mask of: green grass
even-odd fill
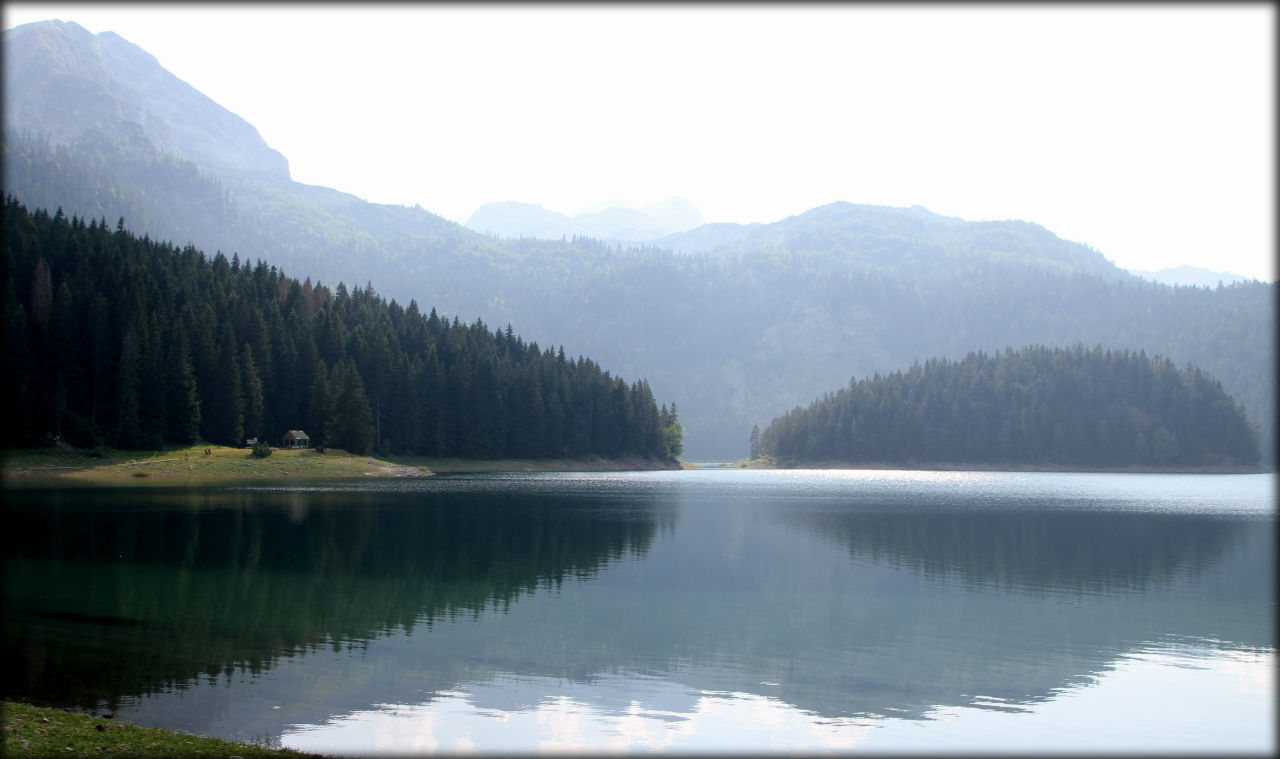
[[[312,449],[293,450],[275,449],[267,458],[254,457],[250,449],[200,444],[151,452],[125,451],[112,449],[61,451],[53,448],[4,451],[3,470],[6,484],[80,483],[87,484],[199,484],[208,482],[301,479],[341,479],[395,476],[426,476],[431,471],[332,449],[322,453]]]
[[[316,757],[320,755],[245,743],[240,743],[123,723],[108,718],[9,701],[3,701],[3,757],[69,757],[82,756],[105,757],[159,757],[163,756],[240,757],[247,759],[258,757]]]
[[[503,472],[611,471],[668,468],[673,466],[656,460],[640,458],[605,459],[601,457],[553,459],[478,459],[386,456],[386,462],[419,468],[440,474]]]
[[[671,467],[663,462],[641,458],[606,459],[597,457],[578,459],[478,459],[389,456],[358,456],[334,448],[321,453],[312,449],[293,450],[275,449],[265,458],[254,457],[250,449],[200,444],[151,452],[110,449],[60,451],[54,448],[3,451],[2,470],[6,485],[86,484],[99,485],[174,485],[248,481],[253,482],[288,480],[361,479],[373,477],[418,477],[442,473],[590,471],[640,470]]]

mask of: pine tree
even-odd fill
[[[372,410],[361,379],[353,360],[347,359],[335,367],[331,382],[333,400],[332,413],[325,433],[328,445],[361,455],[367,455],[373,447],[374,428]]]
[[[243,414],[243,428],[245,437],[264,438],[263,417],[264,410],[263,397],[263,385],[256,366],[253,351],[246,343],[242,348],[240,362],[242,374]]]
[[[175,324],[172,333],[168,363],[167,390],[167,419],[169,440],[181,443],[195,442],[199,436],[201,413],[193,363],[185,331]]]
[[[208,438],[213,442],[236,447],[243,445],[243,404],[242,373],[237,356],[236,343],[230,324],[223,323],[216,351],[216,361],[210,394],[211,401],[208,405]]]
[[[664,458],[671,459],[677,459],[683,452],[683,430],[678,418],[676,403],[672,402],[668,417],[668,421],[663,430]]]
[[[313,447],[323,451],[330,443],[327,432],[333,413],[333,405],[327,370],[322,359],[317,359],[313,372],[314,376],[310,390],[307,420]]]
[[[115,384],[116,388],[115,406],[116,424],[114,437],[115,445],[122,448],[141,448],[143,438],[141,421],[139,416],[140,398],[139,394],[140,350],[137,334],[131,327],[122,338],[118,370]]]

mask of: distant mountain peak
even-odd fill
[[[74,22],[53,20],[26,24],[4,32],[5,121],[8,128],[46,135],[53,144],[67,144],[95,131],[132,137],[141,131],[157,150],[180,155],[205,168],[235,170],[288,182],[290,169],[284,156],[269,147],[251,124],[224,108],[161,66],[155,57],[112,31],[94,34]]]

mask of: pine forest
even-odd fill
[[[278,445],[288,430],[306,430],[313,446],[366,453],[483,458],[618,457],[673,458],[683,451],[676,405],[658,407],[646,379],[627,383],[588,359],[526,342],[510,329],[492,331],[479,319],[469,325],[379,297],[373,286],[332,288],[294,279],[262,261],[254,263],[132,236],[124,225],[29,210],[9,195],[5,204],[4,309],[5,397],[12,400],[2,439],[7,448],[47,444],[60,439],[72,445],[149,449],[201,440],[238,447],[252,437]]]
[[[1070,349],[1035,346],[993,354],[971,352],[961,360],[932,359],[904,370],[856,381],[804,408],[795,408],[752,437],[752,455],[782,463],[901,463],[1012,464],[1120,468],[1132,466],[1203,467],[1259,464],[1258,432],[1248,424],[1243,408],[1229,397],[1218,381],[1191,364],[1181,369],[1166,358],[1078,345]]]

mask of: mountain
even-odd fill
[[[972,222],[940,215],[920,206],[904,208],[836,202],[769,224],[741,225],[717,225],[712,229],[701,228],[655,240],[651,244],[687,253],[727,254],[759,250],[830,253],[850,258],[869,268],[895,271],[911,277],[928,277],[939,270],[948,271],[958,266],[1012,262],[1042,267],[1065,274],[1084,273],[1116,282],[1129,276],[1098,252],[1082,244],[1063,240],[1038,224],[1021,221],[994,221]]]
[[[34,207],[61,207],[83,217],[126,218],[134,228],[179,244],[198,243],[200,248],[236,250],[245,256],[312,261],[329,256],[334,247],[369,246],[380,238],[420,235],[457,239],[476,236],[456,224],[417,208],[372,204],[336,190],[291,182],[287,160],[264,142],[255,128],[169,73],[149,54],[110,31],[95,35],[72,22],[50,21],[27,24],[4,32],[5,188],[22,191],[23,201]]]
[[[1247,282],[1253,279],[1243,275],[1214,271],[1199,267],[1184,265],[1162,269],[1157,271],[1129,270],[1131,274],[1156,282],[1176,286],[1189,286],[1209,288],[1213,288],[1219,285],[1229,285],[1239,282]]]
[[[558,239],[577,235],[578,231],[572,218],[561,213],[548,210],[540,205],[513,201],[487,203],[475,211],[465,223],[466,227],[480,233],[501,238],[525,238]]]
[[[276,180],[289,180],[288,161],[264,142],[255,128],[162,68],[153,56],[112,32],[94,35],[73,22],[52,21],[22,26],[5,32],[5,120],[10,127],[43,132],[54,145],[68,144],[96,131],[122,134],[150,142],[158,151],[178,155],[209,169],[245,172]]]
[[[834,203],[769,224],[710,224],[628,246],[583,235],[497,239],[450,222],[423,209],[373,204],[334,189],[302,185],[223,157],[193,158],[194,148],[171,153],[147,136],[148,123],[180,110],[181,93],[130,85],[133,76],[94,49],[94,35],[45,31],[40,44],[10,45],[10,39],[60,22],[44,22],[5,32],[5,98],[30,104],[45,96],[40,77],[14,74],[43,70],[80,83],[49,90],[67,102],[47,104],[40,116],[5,113],[4,189],[27,207],[123,224],[133,234],[267,262],[295,276],[329,284],[375,285],[378,295],[470,322],[512,326],[524,339],[591,357],[616,376],[646,377],[655,396],[676,402],[690,460],[732,460],[746,455],[749,430],[850,380],[903,369],[915,361],[1027,345],[1084,345],[1165,355],[1179,366],[1190,361],[1219,379],[1262,432],[1265,461],[1275,421],[1275,284],[1251,282],[1212,290],[1170,287],[1129,275],[1092,250],[1027,221],[972,222],[911,208]],[[74,115],[78,102],[64,93],[126,90],[139,92],[138,108],[87,132]],[[225,135],[217,151],[232,157],[250,148]]]
[[[597,211],[580,213],[572,217],[546,209],[540,205],[513,201],[488,203],[476,210],[466,222],[465,227],[480,233],[506,239],[533,238],[554,240],[563,238],[584,237],[613,242],[644,242],[695,227],[702,223],[701,212],[687,199],[674,197],[660,203],[647,205],[644,210],[613,206]]]
[[[646,205],[641,209],[644,213],[653,218],[663,227],[673,232],[680,232],[696,228],[704,224],[705,220],[702,213],[693,202],[686,198],[674,196],[663,201]]]

